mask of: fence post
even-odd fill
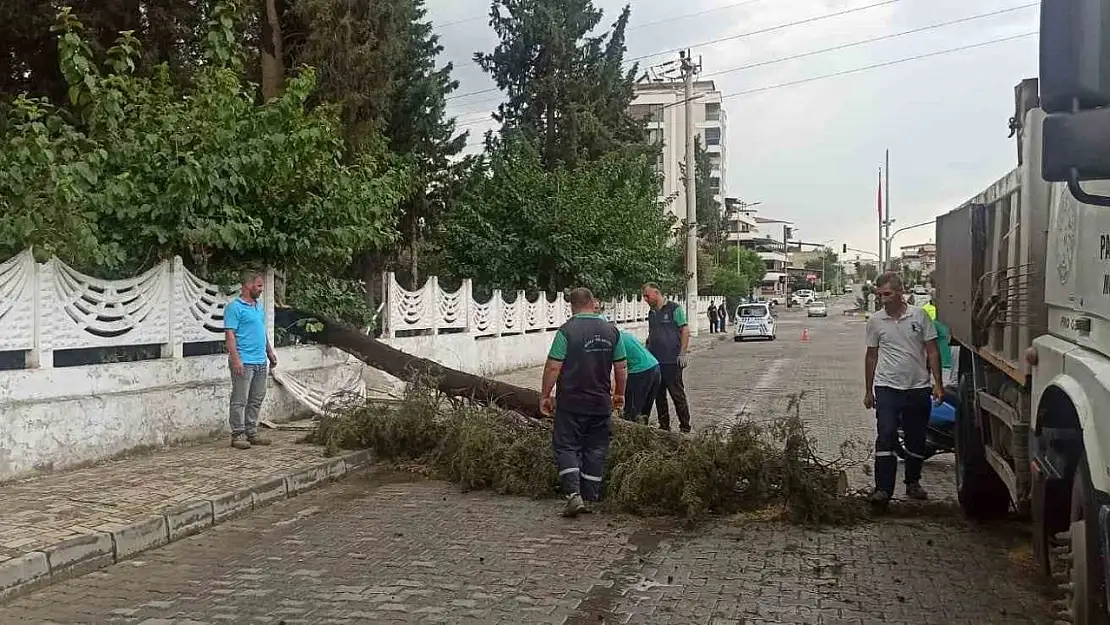
[[[491,334],[498,337],[502,336],[504,311],[505,304],[501,289],[495,289],[492,293],[489,303],[491,314]]]
[[[471,279],[464,279],[460,287],[460,297],[463,308],[462,314],[465,314],[465,332],[469,334],[474,331],[472,313],[473,313],[475,304],[473,296],[473,284]]]
[[[46,295],[48,276],[44,276],[44,267],[35,261],[33,254],[28,254],[27,271],[31,274],[28,287],[31,291],[33,324],[33,347],[26,355],[25,363],[28,368],[35,368],[48,369],[54,366],[53,351],[44,348],[43,302]]]
[[[183,342],[180,332],[182,325],[182,316],[184,312],[181,308],[184,299],[178,297],[181,287],[180,281],[182,277],[183,263],[179,256],[175,256],[172,260],[167,262],[168,268],[165,278],[170,305],[169,318],[168,343],[161,345],[161,358],[183,358]]]
[[[382,300],[383,305],[382,310],[382,336],[389,339],[396,339],[396,330],[392,322],[394,304],[393,300],[394,272],[384,272],[382,279]]]
[[[274,286],[274,282],[276,273],[274,267],[267,267],[265,271],[264,284],[263,301],[267,335],[270,344],[274,346],[275,338],[275,300],[276,294]]]
[[[429,290],[431,295],[430,302],[431,309],[430,313],[432,318],[430,332],[432,336],[438,335],[440,326],[442,325],[441,302],[442,293],[439,287],[437,276],[430,276],[424,288]]]

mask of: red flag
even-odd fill
[[[878,194],[877,198],[878,212],[879,222],[882,223],[883,215],[883,206],[882,183],[882,171],[880,167],[879,174]]]

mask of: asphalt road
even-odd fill
[[[378,472],[303,495],[96,573],[54,585],[0,607],[0,623],[142,623],[146,625],[240,623],[646,623],[754,624],[775,623],[927,625],[1051,624],[1048,598],[1032,574],[1025,526],[1013,520],[982,528],[963,521],[952,503],[951,460],[939,456],[928,461],[925,482],[936,500],[924,508],[897,501],[891,515],[851,529],[810,530],[762,521],[727,519],[695,529],[602,514],[569,521],[557,517],[558,503],[459,491],[449,484]],[[686,375],[696,427],[739,418],[769,419],[787,410],[793,398],[823,449],[833,452],[846,440],[871,441],[874,417],[861,407],[863,319],[846,318],[834,307],[828,319],[807,319],[797,311],[782,311],[777,342],[717,342],[694,357]],[[537,370],[506,376],[510,381],[538,385]],[[854,485],[868,486],[868,473],[862,467],[851,472]]]

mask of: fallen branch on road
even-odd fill
[[[551,452],[551,424],[540,415],[538,392],[460,372],[397,350],[345,326],[299,311],[279,310],[279,323],[300,336],[344,350],[368,364],[409,382],[402,402],[389,404],[352,398],[331,404],[311,440],[330,449],[370,449],[380,459],[469,488],[540,498],[557,494],[558,478]],[[772,509],[794,523],[816,525],[851,523],[863,517],[862,500],[845,493],[843,473],[850,463],[846,454],[829,463],[817,457],[815,443],[807,435],[800,416],[800,403],[791,403],[792,415],[764,428],[749,421],[701,430],[692,436],[677,435],[615,419],[605,479],[605,499],[614,510],[640,515],[672,515],[691,520],[749,510]]]

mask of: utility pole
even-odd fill
[[[695,126],[693,111],[694,107],[693,98],[694,77],[700,70],[700,59],[696,66],[689,50],[680,52],[681,68],[684,85],[685,138],[686,167],[685,172],[686,198],[686,224],[688,229],[686,239],[686,270],[688,277],[686,292],[686,307],[687,315],[692,317],[699,314],[697,306],[698,298],[696,191]],[[698,323],[691,323],[691,334],[697,336]]]

